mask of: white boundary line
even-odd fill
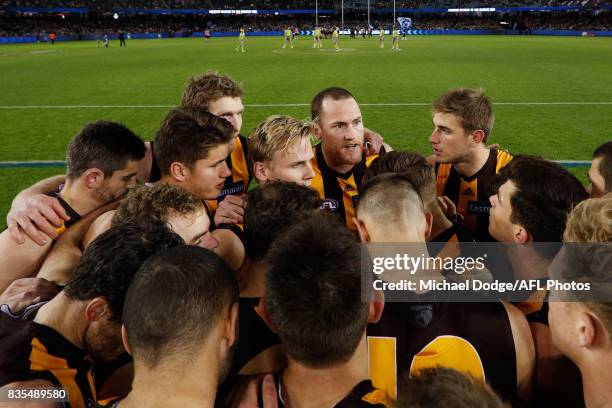
[[[175,107],[177,105],[0,105],[0,110],[57,109],[157,109],[155,108],[163,109]],[[492,104],[498,106],[579,106],[612,105],[612,102],[498,102]],[[360,103],[360,106],[376,107],[403,106],[430,106],[430,103],[420,102],[409,102],[401,103]],[[245,107],[256,108],[279,107],[307,107],[311,104],[303,103],[275,103],[271,104],[245,104]]]

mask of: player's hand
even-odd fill
[[[233,408],[278,408],[277,392],[276,389],[273,376],[270,374],[266,374],[262,376],[257,376],[249,380],[248,382],[237,396],[230,406]],[[260,394],[262,403],[260,406],[259,399]]]
[[[239,196],[227,195],[219,204],[214,217],[215,225],[230,224],[239,224],[243,223],[244,211],[246,207],[246,195]]]
[[[436,198],[438,199],[438,203],[444,214],[450,221],[455,222],[457,219],[457,217],[461,217],[461,215],[457,213],[456,205],[451,199],[446,196],[440,196]]]
[[[30,305],[53,298],[59,291],[55,282],[47,280],[43,278],[23,278],[13,281],[5,291],[0,294],[0,304],[7,304],[13,313],[18,313]]]
[[[58,199],[42,194],[37,194],[22,200],[15,200],[7,216],[7,225],[11,236],[14,241],[19,244],[23,244],[25,241],[24,233],[40,246],[45,245],[49,238],[54,239],[58,237],[57,228],[61,227],[64,221],[68,221],[70,218],[60,203]]]
[[[364,128],[364,142],[363,151],[366,156],[370,156],[374,155],[379,154],[380,150],[383,145],[383,137],[379,134],[367,128]]]

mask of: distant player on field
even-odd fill
[[[335,50],[337,51],[341,50],[339,48],[338,42],[339,38],[339,29],[338,27],[334,27],[333,29],[332,36],[332,40]]]
[[[245,36],[246,38],[245,29],[243,28],[240,29],[239,38],[239,45],[235,48],[236,52],[240,52],[239,51],[243,53],[245,52]]]
[[[380,48],[384,48],[385,32],[383,27],[381,25],[379,35],[379,46]]]
[[[293,34],[291,28],[290,29],[289,27],[285,29],[284,34],[284,42],[282,48],[285,49],[288,43],[290,46],[290,48],[293,48],[293,44],[292,37]]]
[[[398,43],[399,37],[399,31],[394,25],[392,33],[392,50],[394,50],[399,51],[399,41]]]
[[[211,33],[209,29],[205,29],[207,30],[204,30],[204,36],[205,40],[209,41],[211,37]]]
[[[315,27],[314,34],[314,41],[313,48],[322,48],[321,35],[322,35],[320,27]]]

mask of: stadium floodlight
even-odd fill
[[[341,0],[341,28],[344,29],[344,5],[343,7],[344,0]]]
[[[395,25],[396,17],[396,4],[395,0],[393,0],[393,25]]]
[[[370,24],[370,0],[368,0],[367,3],[367,14],[368,26],[368,30],[369,30],[371,25]]]

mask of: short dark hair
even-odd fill
[[[273,243],[266,260],[265,291],[265,303],[271,322],[275,328],[289,356],[306,365],[313,367],[329,367],[347,361],[354,353],[363,335],[367,324],[369,303],[361,301],[361,248],[353,234],[332,215],[319,212],[295,224]]]
[[[612,140],[601,145],[594,151],[593,155],[593,159],[600,158],[602,159],[599,165],[598,169],[604,180],[605,185],[604,188],[604,194],[607,193],[612,192]]]
[[[226,120],[211,114],[202,109],[190,108],[175,108],[170,111],[163,120],[157,133],[154,143],[154,153],[162,175],[169,175],[172,162],[179,162],[191,169],[198,160],[207,158],[209,151],[218,146],[230,142],[234,136],[234,130],[231,124]]]
[[[248,257],[253,260],[264,258],[272,242],[284,229],[304,216],[308,216],[320,208],[322,201],[316,191],[308,187],[289,182],[279,181],[274,181],[258,187],[248,192],[247,199],[248,204],[244,216],[244,226],[245,250]]]
[[[243,92],[241,85],[239,84],[228,75],[224,74],[219,74],[213,70],[202,75],[198,75],[190,78],[187,85],[184,90],[181,101],[181,106],[209,110],[211,103],[223,97],[237,97],[242,98]]]
[[[331,87],[323,90],[318,93],[314,97],[311,102],[311,120],[316,121],[320,117],[322,109],[322,104],[326,98],[330,98],[335,101],[339,100],[348,99],[356,99],[351,92],[343,88],[337,87]]]
[[[452,89],[437,98],[432,104],[432,109],[434,113],[441,112],[454,114],[460,119],[462,128],[466,131],[471,133],[477,130],[482,130],[485,136],[483,142],[487,141],[492,131],[494,123],[494,115],[491,102],[485,95],[483,90],[478,90],[466,88],[460,88],[458,89]]]
[[[483,408],[495,408],[510,407],[510,405],[504,404],[494,392],[484,384],[471,376],[447,367],[439,366],[420,370],[415,374],[403,375],[399,383],[399,393],[397,403],[397,408],[435,408],[439,407],[466,408],[478,407]]]
[[[165,225],[161,223],[142,225],[128,223],[110,229],[99,236],[88,246],[63,290],[68,298],[78,300],[88,300],[98,297],[102,297],[108,302],[115,321],[120,322],[122,318],[122,311],[126,292],[133,276],[145,260],[159,251],[179,245],[185,242]]]
[[[362,184],[366,184],[371,179],[381,174],[388,173],[392,173],[399,174],[405,177],[412,183],[419,193],[424,203],[428,206],[436,199],[436,177],[434,168],[427,161],[423,156],[415,152],[403,151],[390,151],[376,158],[365,172],[362,180]]]
[[[96,168],[102,171],[106,177],[112,176],[113,172],[125,168],[129,161],[139,161],[144,157],[146,148],[144,142],[134,133],[124,125],[114,122],[100,120],[86,125],[75,135],[68,145],[66,154],[67,170],[67,177],[73,179],[80,177],[85,171],[91,168]]]
[[[560,165],[537,156],[523,155],[516,155],[509,164],[502,168],[494,183],[496,190],[507,181],[511,181],[517,187],[510,200],[512,209],[511,222],[524,226],[532,236],[534,242],[561,242],[565,228],[567,216],[577,204],[586,199],[588,195],[584,187],[576,177]]]
[[[201,345],[217,322],[223,309],[238,301],[239,293],[238,285],[233,274],[227,265],[219,256],[208,250],[194,246],[181,245],[155,254],[144,263],[135,275],[128,289],[123,309],[124,323],[134,358],[152,369],[166,356],[173,357],[180,354],[186,359],[191,358],[190,351],[194,346]]]

